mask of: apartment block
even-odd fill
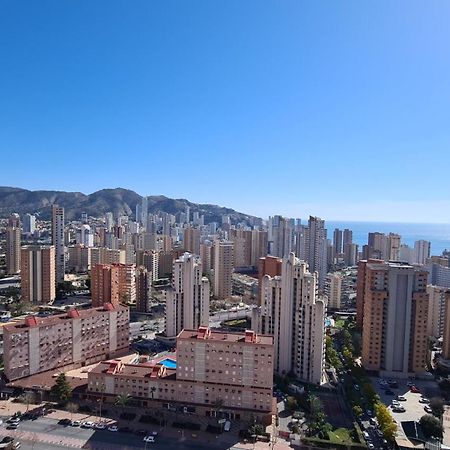
[[[438,339],[443,336],[444,332],[446,308],[447,309],[446,303],[450,293],[450,289],[438,286],[429,285],[427,288],[427,292],[429,296],[428,324],[427,328],[428,336],[434,339]]]
[[[52,205],[52,244],[55,249],[56,282],[60,283],[64,281],[65,267],[65,257],[64,234],[64,208],[60,207],[56,205]]]
[[[325,286],[324,293],[328,300],[327,305],[329,309],[333,309],[338,310],[341,306],[342,282],[342,276],[338,273],[328,273],[325,282]]]
[[[55,267],[55,248],[52,246],[46,246],[35,245],[31,246],[24,246],[21,250],[21,294],[23,302],[32,303],[49,303],[54,301],[56,296],[56,285],[55,278],[56,274]]]
[[[214,243],[214,276],[213,281],[214,291],[214,298],[223,300],[231,297],[232,293],[232,279],[234,259],[234,247],[233,242],[229,241],[217,240]]]
[[[290,257],[282,259],[281,276],[272,277],[266,274],[262,279],[260,287],[261,293],[261,304],[257,327],[257,332],[274,335],[275,358],[274,365],[275,372],[281,375],[292,373],[298,378],[304,381],[317,384],[321,384],[324,380],[324,353],[326,304],[324,300],[318,298],[318,284],[317,273],[310,273],[307,264],[297,258],[292,252]]]
[[[126,260],[126,255],[125,250],[113,249],[108,248],[104,247],[91,248],[91,267],[93,267],[97,264],[125,264]]]
[[[94,307],[101,306],[106,303],[111,303],[114,305],[127,302],[132,303],[136,301],[135,267],[133,265],[119,264],[96,264],[91,271],[91,283],[92,305]]]
[[[210,284],[208,278],[202,276],[202,266],[200,257],[185,252],[179,259],[175,259],[172,278],[172,286],[166,292],[165,327],[165,333],[167,337],[175,337],[185,328],[193,329],[203,326],[208,325],[209,321]]]
[[[362,363],[367,370],[378,373],[383,376],[406,377],[425,371],[429,359],[428,350],[428,334],[427,329],[429,301],[427,290],[427,272],[406,263],[393,262],[366,263],[364,280],[358,280],[364,287],[363,305],[364,309],[362,333]]]
[[[88,373],[88,393],[94,399],[101,395],[112,402],[119,393],[127,393],[144,407],[157,404],[164,408],[171,405],[181,406],[185,411],[195,412],[200,415],[246,420],[257,420],[267,424],[271,423],[274,408],[273,393],[273,337],[258,335],[250,330],[244,333],[226,333],[213,331],[206,327],[201,327],[197,330],[183,330],[177,337],[176,369],[165,367],[164,361],[146,362],[140,358],[135,364],[124,364],[120,361],[107,361],[101,363]],[[219,400],[222,405],[219,412],[214,406]]]
[[[6,229],[6,270],[7,274],[12,275],[18,274],[20,270],[21,246],[21,232],[20,227],[14,227],[8,226]]]
[[[65,314],[50,316],[42,318],[31,316],[24,320],[3,326],[5,374],[9,381],[62,367],[77,367],[90,364],[119,355],[128,350],[129,342],[129,311],[127,307],[120,305],[105,304],[103,307],[84,310],[71,309]]]
[[[91,248],[82,244],[77,244],[68,247],[68,256],[67,269],[69,272],[84,273],[89,271],[91,266]]]

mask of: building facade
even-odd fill
[[[365,269],[363,305],[364,309],[362,333],[362,362],[366,370],[378,373],[383,376],[402,377],[408,377],[425,371],[429,360],[428,349],[428,335],[427,331],[428,313],[427,272],[405,263],[389,262],[367,263]]]
[[[94,398],[103,395],[112,402],[119,393],[126,393],[139,401],[143,407],[158,405],[162,408],[174,408],[181,405],[183,410],[201,415],[262,422],[266,424],[271,423],[274,410],[273,391],[273,337],[258,335],[251,331],[243,333],[225,333],[212,331],[206,327],[202,327],[197,330],[184,330],[177,336],[177,346],[176,369],[167,368],[162,363],[144,362],[133,364],[124,364],[119,361],[107,361],[101,363],[88,373],[88,393]],[[217,404],[221,405],[218,411]]]
[[[87,365],[122,354],[129,349],[129,311],[127,307],[107,304],[104,307],[84,310],[71,310],[66,314],[57,315],[41,318],[31,316],[22,321],[4,326],[3,330],[5,374],[9,381],[62,367]]]
[[[7,274],[12,275],[18,274],[20,271],[21,247],[21,232],[20,227],[8,226],[6,229],[6,268]]]
[[[64,234],[64,208],[60,207],[56,205],[52,205],[52,244],[55,249],[55,258],[56,278],[56,282],[60,283],[64,281],[65,265],[65,257]]]
[[[172,278],[172,287],[166,291],[165,330],[166,337],[175,337],[184,329],[195,329],[201,326],[207,326],[209,323],[209,314],[210,284],[208,278],[202,276],[202,266],[200,257],[185,252],[179,259],[175,259]]]
[[[232,278],[234,263],[234,249],[233,242],[220,240],[216,240],[214,243],[214,275],[213,279],[214,293],[214,298],[222,300],[231,297],[232,293]]]
[[[325,301],[318,298],[318,286],[316,273],[309,273],[307,264],[297,258],[292,252],[290,257],[282,260],[281,276],[275,276],[265,275],[262,279],[260,287],[261,291],[261,305],[260,314],[257,326],[258,332],[274,336],[275,357],[274,366],[274,371],[282,376],[292,372],[298,378],[304,381],[320,385],[324,380],[324,360],[325,324],[326,306]]]
[[[56,285],[55,278],[56,274],[55,267],[55,251],[54,246],[46,246],[35,245],[31,246],[24,246],[21,250],[21,294],[23,302],[32,303],[50,303],[54,301],[56,296]]]

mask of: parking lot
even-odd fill
[[[373,377],[371,379],[374,387],[381,399],[387,406],[392,405],[392,401],[395,400],[398,395],[406,397],[406,401],[400,401],[399,404],[405,408],[405,412],[393,412],[391,406],[390,409],[394,418],[400,426],[401,421],[419,421],[422,416],[426,413],[424,407],[427,405],[418,401],[423,396],[429,399],[438,395],[439,395],[439,389],[437,383],[433,380],[407,380],[395,379],[399,387],[390,387],[387,389],[379,384],[382,379],[383,378]],[[415,386],[419,389],[420,393],[413,393],[407,385],[408,381],[413,382]],[[392,391],[393,395],[387,394],[388,389]]]

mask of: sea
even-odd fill
[[[401,243],[413,247],[416,240],[426,240],[431,242],[431,255],[441,255],[444,250],[450,250],[450,224],[403,223],[385,222],[378,222],[326,221],[325,223],[328,233],[328,238],[332,240],[333,236],[333,232],[335,228],[343,229],[347,228],[353,231],[353,242],[359,245],[361,251],[361,246],[367,244],[368,236],[368,232],[379,232],[389,234],[390,232],[399,234],[401,237]]]

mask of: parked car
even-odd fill
[[[406,397],[405,397],[402,395],[397,395],[397,397],[396,397],[398,401],[407,401]]]
[[[231,428],[231,422],[227,420],[224,425],[224,431],[229,432]]]
[[[65,426],[67,426],[71,425],[71,420],[66,418],[60,420],[59,419],[58,424]]]
[[[154,443],[155,441],[154,437],[149,435],[143,438],[143,441],[147,443]]]
[[[115,432],[117,432],[119,430],[117,426],[116,425],[112,425],[108,427],[108,431]]]
[[[94,425],[95,427],[95,429],[102,430],[103,430],[107,427],[106,426],[104,423],[100,422],[99,422]]]
[[[79,427],[81,424],[82,423],[78,420],[74,420],[76,421],[72,421],[71,426],[75,427]]]
[[[430,403],[430,400],[425,397],[422,396],[419,400],[419,403],[427,404]]]
[[[425,405],[424,408],[425,412],[429,413],[430,414],[432,413],[432,409],[429,405]]]
[[[420,393],[419,387],[418,389],[415,385],[412,385],[410,388],[410,392],[415,393]]]

